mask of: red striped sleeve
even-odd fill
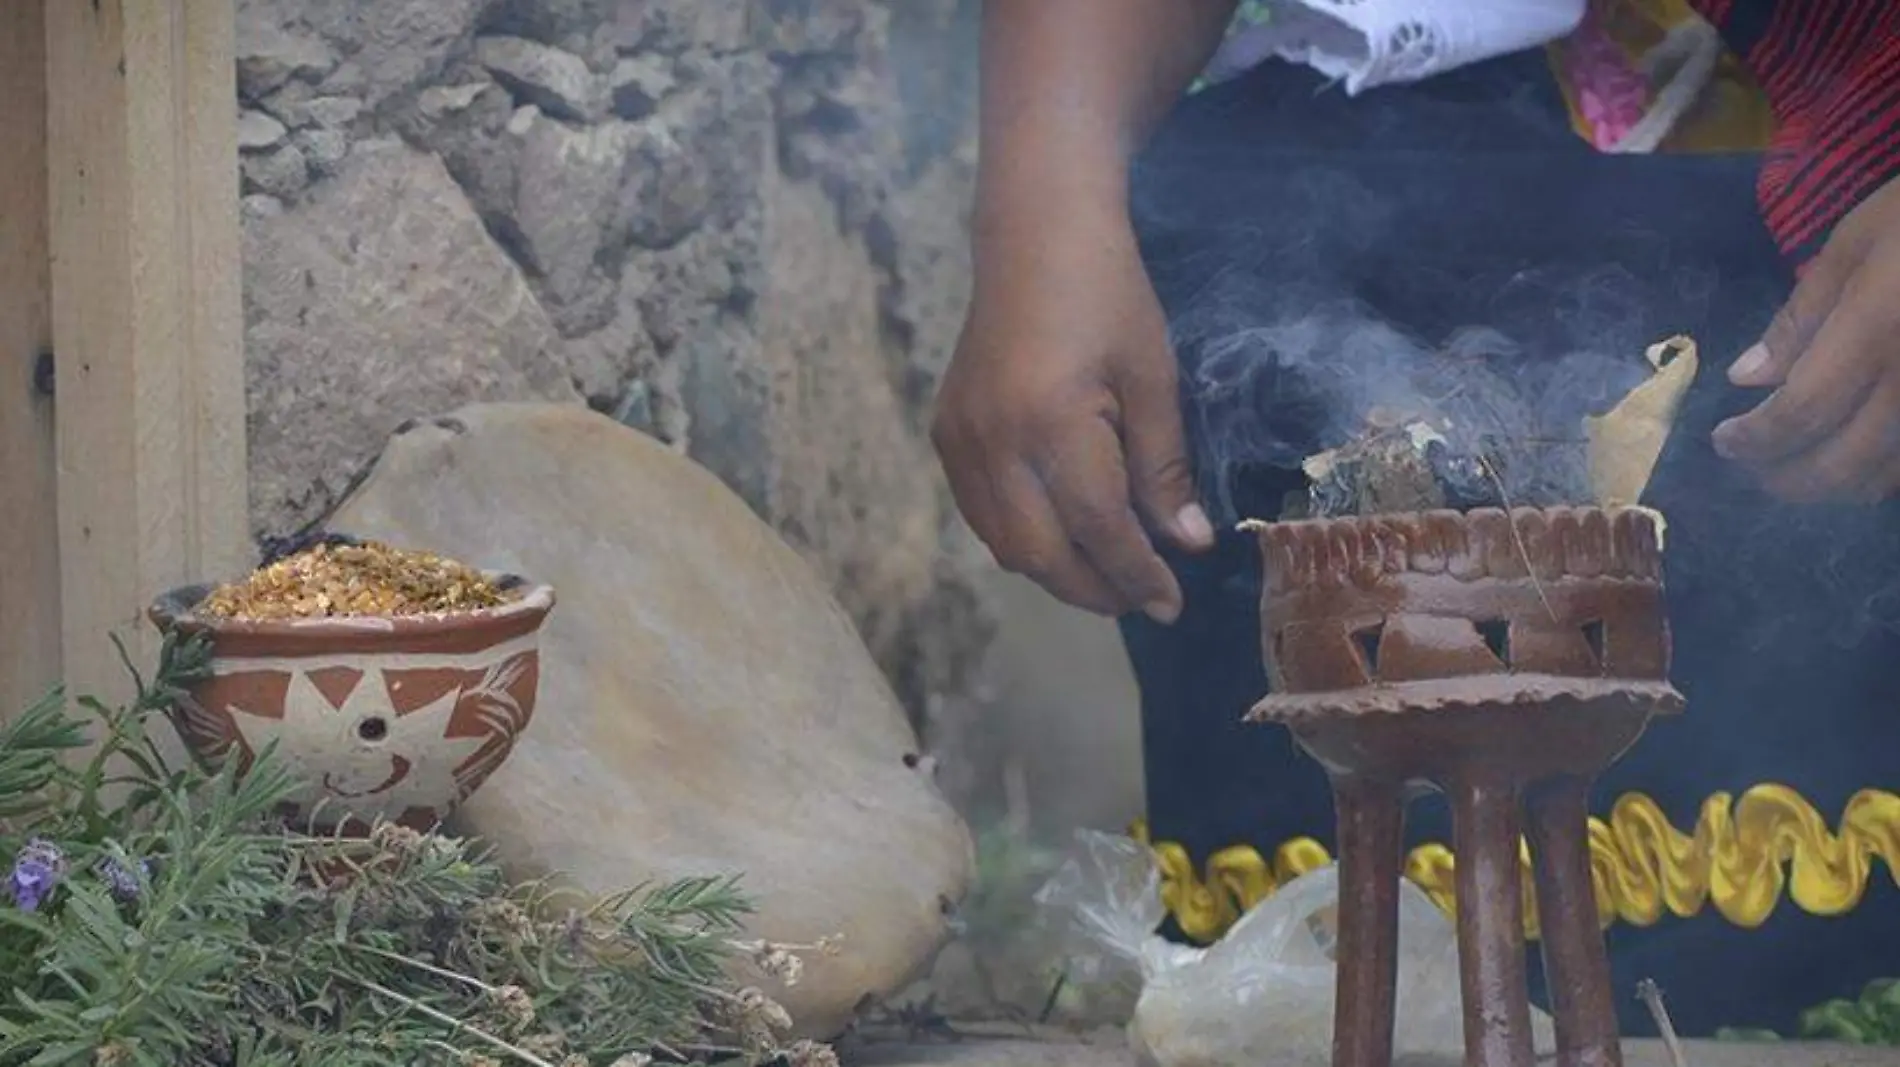
[[[1839,220],[1866,196],[1900,173],[1900,4],[1892,0],[1690,0],[1716,26],[1760,82],[1777,117],[1777,131],[1767,153],[1759,181],[1759,194],[1766,222],[1784,251],[1803,263],[1817,251]]]

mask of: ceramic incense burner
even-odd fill
[[[258,620],[208,617],[192,613],[212,589],[194,585],[161,596],[148,613],[160,630],[211,635],[210,675],[192,685],[172,714],[173,724],[193,754],[214,764],[237,758],[240,772],[271,741],[291,772],[305,783],[290,814],[324,828],[357,828],[382,818],[425,831],[444,818],[500,766],[531,719],[539,687],[541,628],[555,601],[550,587],[496,575],[510,599],[499,606],[466,611],[397,616],[354,616]]]
[[[1447,793],[1453,812],[1457,915],[1468,1067],[1530,1067],[1533,1063],[1518,845],[1527,830],[1533,854],[1537,905],[1561,1065],[1603,1067],[1622,1063],[1607,961],[1594,903],[1587,836],[1587,799],[1593,779],[1635,742],[1653,715],[1680,712],[1684,700],[1668,682],[1669,634],[1663,608],[1659,516],[1642,509],[1555,508],[1434,512],[1257,525],[1267,575],[1262,605],[1264,653],[1273,692],[1253,709],[1254,721],[1283,723],[1327,770],[1335,790],[1341,887],[1334,1067],[1388,1067],[1392,1057],[1398,890],[1401,874],[1405,799],[1424,786]]]

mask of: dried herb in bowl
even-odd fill
[[[199,613],[216,618],[262,620],[362,616],[397,616],[462,612],[498,606],[508,600],[511,594],[475,568],[432,553],[400,549],[376,541],[352,542],[340,539],[317,544],[259,568],[244,580],[219,586],[198,607]]]

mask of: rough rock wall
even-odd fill
[[[686,452],[722,477],[826,575],[913,712],[965,685],[989,634],[975,569],[922,433],[926,404],[952,344],[967,281],[964,230],[972,168],[968,47],[971,3],[928,0],[239,0],[238,11],[253,524],[260,537],[280,536],[323,516],[400,422],[482,399],[541,399],[590,404]]]

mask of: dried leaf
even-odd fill
[[[1646,355],[1656,372],[1604,415],[1585,418],[1582,425],[1588,444],[1588,464],[1592,494],[1597,504],[1605,508],[1637,506],[1651,478],[1683,400],[1699,368],[1697,346],[1691,338],[1678,335],[1651,346]]]

